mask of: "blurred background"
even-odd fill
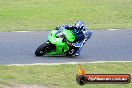
[[[56,26],[60,26],[65,24],[74,25],[74,24],[77,20],[81,20],[85,22],[86,26],[90,29],[107,29],[111,28],[128,29],[132,28],[132,0],[0,0],[0,31],[38,31],[51,30],[55,28]]]

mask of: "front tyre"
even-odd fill
[[[49,49],[49,42],[46,42],[42,44],[36,49],[35,54],[37,56],[42,56],[46,54],[49,50],[48,47]],[[48,50],[47,51],[47,49],[48,49]]]

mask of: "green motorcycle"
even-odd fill
[[[62,28],[62,30],[55,30],[51,31],[48,35],[48,41],[47,41],[39,46],[36,50],[35,53],[36,56],[51,55],[62,55],[71,56],[75,54],[73,52],[71,53],[68,52],[72,50],[72,47],[66,42],[73,42],[75,39],[75,37],[71,30],[67,30]]]

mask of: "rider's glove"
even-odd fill
[[[64,27],[68,30],[73,30],[75,28],[72,26],[71,26]]]
[[[59,30],[60,27],[56,27],[55,30]]]

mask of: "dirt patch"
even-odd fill
[[[4,86],[0,87],[1,88],[46,88],[46,87],[38,85],[30,85],[22,84],[18,84],[20,85],[8,86]]]

